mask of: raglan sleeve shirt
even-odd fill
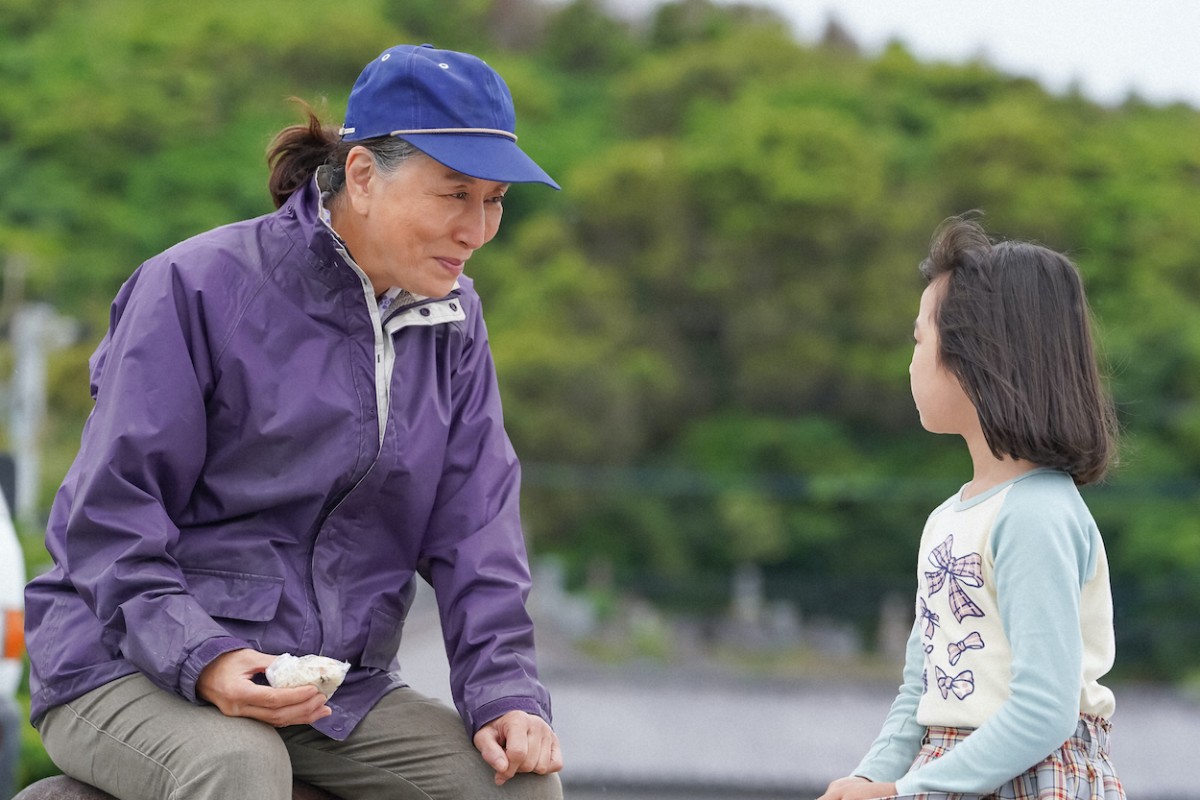
[[[1098,556],[1090,527],[1084,524],[1075,508],[1056,502],[1041,482],[1027,486],[1015,486],[996,516],[989,540],[994,586],[1000,619],[1012,655],[1008,698],[965,739],[941,757],[905,774],[922,743],[918,732],[938,720],[917,721],[919,703],[911,702],[914,675],[920,692],[923,655],[919,635],[910,640],[906,657],[905,684],[883,727],[883,732],[853,773],[876,781],[893,780],[901,794],[935,791],[987,794],[1057,750],[1075,730],[1080,712],[1083,654],[1080,602],[1084,584],[1095,574]],[[930,676],[928,692],[938,691]]]
[[[919,622],[914,625],[907,641],[902,684],[879,734],[866,756],[852,774],[878,781],[891,780],[907,771],[920,748],[926,727],[917,722],[917,710],[922,692],[922,672],[923,654]]]

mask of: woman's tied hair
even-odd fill
[[[287,127],[276,135],[267,150],[267,158],[271,173],[267,185],[276,208],[282,207],[290,196],[317,176],[319,187],[327,202],[343,188],[345,177],[344,167],[350,150],[359,145],[368,149],[378,168],[384,174],[393,173],[403,161],[420,151],[403,139],[387,136],[353,142],[343,141],[336,126],[324,124],[310,105],[297,98],[292,98],[307,119],[304,123]]]

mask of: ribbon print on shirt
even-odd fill
[[[937,683],[942,695],[943,699],[947,699],[951,691],[960,701],[973,693],[975,689],[973,672],[969,669],[950,677],[939,665],[935,669]]]
[[[938,568],[924,573],[929,583],[929,591],[931,595],[936,594],[944,584],[948,584],[948,592],[951,609],[957,621],[961,622],[967,616],[984,617],[984,612],[972,602],[963,588],[964,585],[976,588],[982,586],[981,556],[977,553],[971,553],[963,557],[956,557],[952,554],[953,534],[949,534],[945,541],[930,553],[929,560]]]
[[[924,622],[925,626],[924,633],[924,638],[932,638],[935,630],[940,624],[939,615],[929,609],[924,597],[920,597],[920,617]]]
[[[950,666],[956,665],[958,661],[966,650],[980,650],[984,648],[984,642],[981,636],[978,632],[973,632],[959,642],[952,642],[947,645]]]

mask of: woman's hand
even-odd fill
[[[833,781],[822,796],[817,800],[873,800],[877,798],[893,797],[896,793],[896,787],[894,783],[871,782],[864,778],[856,776],[850,776]]]
[[[276,657],[250,649],[242,649],[225,653],[213,660],[200,674],[196,687],[197,696],[211,703],[227,716],[252,718],[277,727],[299,724],[309,724],[333,713],[326,703],[326,697],[313,686],[289,688],[274,688],[253,682],[255,676],[264,672]]]
[[[557,735],[544,719],[515,709],[485,725],[474,735],[474,744],[488,765],[496,770],[495,783],[500,786],[519,772],[532,772],[538,774],[548,774],[562,770],[563,762]]]

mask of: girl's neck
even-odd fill
[[[963,500],[970,499],[1032,470],[1039,466],[1025,459],[997,458],[991,451],[982,435],[968,438],[967,442],[973,462],[973,478],[962,491],[961,496]]]

